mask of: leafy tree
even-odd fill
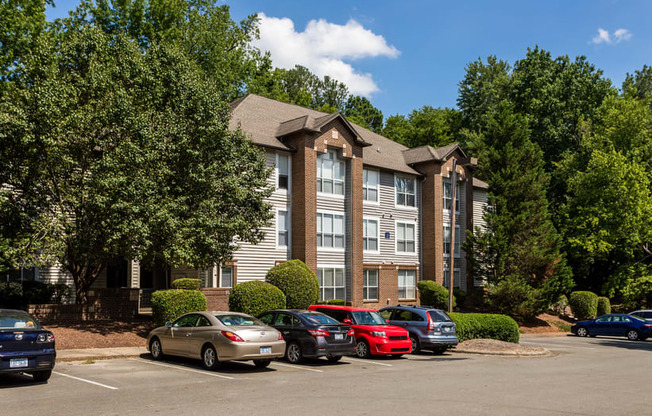
[[[424,145],[430,145],[434,147],[441,147],[452,143],[456,141],[461,125],[461,115],[458,111],[447,108],[434,108],[430,106],[425,106],[417,110],[414,110],[406,117],[398,115],[392,116],[387,119],[386,125],[383,134],[387,137],[408,147],[416,147]]]
[[[19,159],[0,162],[17,167],[3,182],[17,197],[8,201],[16,211],[29,218],[23,230],[31,237],[19,248],[23,255],[45,263],[57,260],[74,278],[77,301],[84,302],[87,290],[110,261],[120,257],[137,258],[146,263],[163,261],[172,266],[206,267],[229,259],[234,249],[233,238],[254,243],[262,237],[260,229],[271,217],[269,206],[263,199],[270,194],[266,180],[269,173],[262,155],[242,134],[228,130],[229,106],[220,99],[220,90],[178,45],[154,42],[143,50],[137,42],[121,34],[112,35],[91,27],[83,27],[51,43],[44,36],[25,62],[25,69],[17,74],[13,87],[0,101],[0,139]]]
[[[560,239],[550,219],[545,191],[549,176],[544,171],[541,150],[531,141],[526,118],[514,113],[508,102],[499,103],[494,118],[485,119],[486,125],[482,133],[483,145],[478,156],[480,174],[489,184],[488,202],[491,209],[485,214],[486,228],[484,232],[477,229],[469,235],[466,249],[474,266],[474,270],[492,286],[494,304],[498,306],[508,305],[510,309],[502,311],[517,316],[530,317],[542,312],[555,300],[572,286],[570,271],[560,253]],[[506,297],[519,302],[501,302]]]
[[[347,118],[348,120],[373,131],[379,133],[382,131],[383,125],[383,115],[381,111],[373,106],[367,98],[359,96],[350,96],[346,103],[343,113]]]
[[[632,74],[627,74],[622,86],[622,91],[625,96],[629,96],[643,100],[647,100],[652,107],[652,67],[645,65],[641,70],[637,70]]]

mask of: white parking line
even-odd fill
[[[62,373],[54,371],[52,373],[62,376],[70,378],[76,380],[99,386],[102,387],[113,390],[118,390],[118,388],[116,387],[110,386],[96,382],[89,380],[77,377]]]
[[[290,368],[293,368],[306,371],[309,371],[322,373],[323,371],[321,370],[304,367],[281,363],[277,362],[273,362],[272,364]]]
[[[347,360],[352,360],[360,362],[382,366],[392,367],[392,365],[391,364],[381,363],[364,359],[360,359],[351,357],[347,357]]]
[[[222,375],[208,372],[209,371],[204,371],[196,370],[180,366],[170,365],[169,364],[157,363],[143,360],[139,360],[132,357],[130,360],[158,366],[170,368],[178,370],[191,372],[211,376],[226,379],[232,380],[235,378],[231,377]]]

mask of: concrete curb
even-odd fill
[[[75,361],[98,360],[133,358],[138,357],[143,354],[148,353],[148,350],[144,347],[122,347],[118,348],[103,348],[81,349],[61,350],[57,351],[57,355],[56,362],[67,362]]]
[[[515,350],[501,351],[480,350],[466,349],[461,350],[455,349],[450,350],[451,352],[465,354],[490,355],[502,356],[519,357],[542,357],[551,355],[550,351],[542,347],[541,350],[537,351],[519,352]]]

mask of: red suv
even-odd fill
[[[391,325],[376,310],[354,307],[331,305],[311,305],[308,309],[326,314],[343,323],[350,324],[353,329],[356,342],[356,353],[358,357],[367,358],[371,355],[391,355],[397,357],[411,352],[412,346],[407,329]]]

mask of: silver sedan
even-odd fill
[[[174,321],[151,331],[147,339],[148,348],[155,360],[161,359],[165,355],[170,355],[201,359],[205,368],[212,370],[217,368],[221,362],[252,360],[257,367],[267,367],[273,359],[282,357],[285,352],[285,342],[280,332],[251,316],[242,313],[230,312],[194,312],[183,315]]]

